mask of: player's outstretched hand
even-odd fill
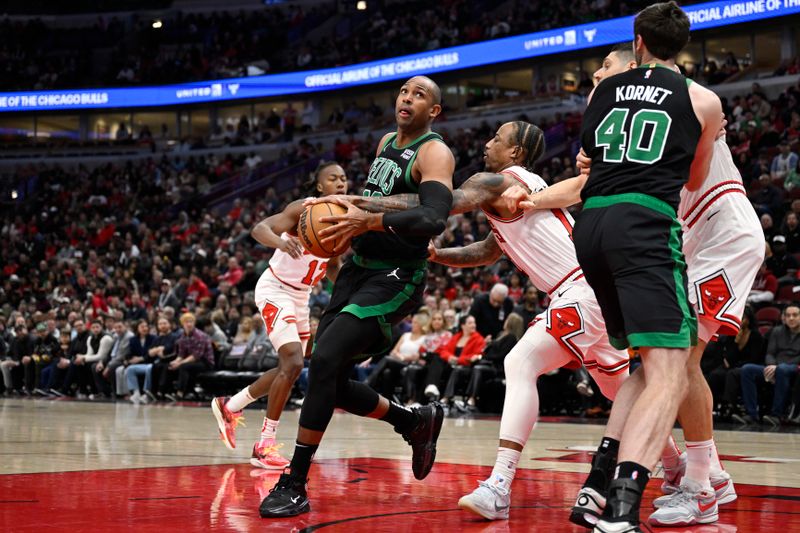
[[[319,236],[322,244],[327,244],[342,239],[347,242],[354,237],[370,230],[369,223],[372,214],[358,208],[349,201],[344,196],[326,196],[326,201],[338,204],[347,209],[346,213],[340,215],[336,215],[320,217],[319,222],[324,223],[333,224],[319,231]]]
[[[428,260],[432,262],[437,262],[437,249],[433,240],[429,240],[428,251]]]
[[[529,210],[535,207],[526,189],[519,185],[514,185],[505,190],[501,196],[505,203],[508,210],[514,212],[520,209]]]
[[[576,157],[576,165],[580,172],[580,174],[588,175],[590,173],[591,163],[591,158],[589,158],[582,148]]]
[[[279,247],[280,250],[284,252],[289,254],[292,258],[297,259],[302,258],[304,251],[304,249],[300,241],[296,238],[292,236],[289,236],[288,239],[282,239],[282,243]]]
[[[717,135],[716,140],[720,140],[718,139],[723,138],[726,136],[727,132],[726,128],[728,123],[727,119],[723,118],[722,125],[720,130]]]

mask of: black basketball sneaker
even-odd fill
[[[307,481],[291,475],[290,473],[283,473],[276,484],[270,491],[269,495],[263,500],[260,506],[259,510],[261,518],[267,518],[290,517],[309,512],[310,510],[310,503],[307,494],[306,485]]]
[[[443,421],[444,413],[442,405],[436,401],[429,404],[415,409],[419,421],[412,430],[399,433],[412,446],[412,469],[416,479],[421,480],[427,476],[433,466],[436,455],[436,445]]]

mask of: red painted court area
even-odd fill
[[[472,531],[500,532],[507,531],[579,532],[584,530],[567,522],[568,511],[583,474],[524,469],[519,471],[512,494],[511,519],[507,522],[487,522],[457,508],[457,498],[473,489],[477,480],[487,477],[491,468],[453,464],[437,464],[425,482],[414,481],[409,462],[366,458],[319,461],[312,470],[311,486],[312,512],[294,519],[266,520],[259,518],[257,507],[277,479],[277,473],[252,469],[248,464],[7,475],[0,476],[0,531],[236,531],[369,531],[373,532]],[[718,524],[691,528],[659,528],[654,531],[721,532],[800,531],[800,490],[737,484],[738,502],[722,507]],[[652,481],[643,508],[649,510],[660,480]]]

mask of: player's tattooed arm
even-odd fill
[[[467,212],[480,208],[482,204],[490,202],[496,199],[509,187],[510,183],[506,175],[482,172],[472,176],[457,189],[453,190],[453,202],[450,213],[455,214]],[[346,198],[356,206],[366,211],[374,213],[386,213],[403,211],[415,208],[420,205],[419,196],[415,194],[400,194],[387,197],[361,197],[353,196]]]
[[[446,248],[436,248],[433,244],[429,245],[429,259],[434,262],[454,267],[471,267],[487,265],[496,262],[502,254],[502,251],[494,236],[491,232],[484,240],[469,245],[464,247]]]
[[[453,204],[451,210],[451,214],[457,214],[472,211],[479,208],[483,205],[491,202],[497,199],[511,184],[511,178],[506,175],[486,172],[481,172],[473,175],[463,184],[457,189],[453,191]]]
[[[403,211],[415,208],[420,205],[418,194],[398,194],[386,197],[374,197],[376,196],[366,197],[354,196],[348,198],[355,206],[372,213],[386,213]]]

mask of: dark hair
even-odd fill
[[[800,309],[800,304],[796,301],[792,301],[784,306],[782,310],[782,314],[784,314],[788,308],[792,307]]]
[[[636,60],[634,52],[630,42],[626,43],[622,43],[615,46],[611,49],[610,53],[615,53],[622,57],[625,62],[632,61]]]
[[[301,189],[305,195],[317,197],[321,193],[317,189],[317,187],[321,173],[325,168],[340,164],[334,160],[328,161],[321,160],[320,162],[314,171],[313,176],[306,182],[302,185]]]
[[[532,170],[535,163],[543,154],[545,150],[545,142],[544,135],[541,129],[531,123],[523,121],[513,121],[516,133],[512,141],[514,145],[523,148],[525,152],[525,158],[521,165],[525,169]]]
[[[757,322],[756,318],[755,313],[751,305],[747,305],[744,310],[743,315],[743,319],[746,318],[748,319],[748,327],[752,330],[757,328]]]
[[[211,323],[211,322],[207,316],[201,316],[203,317],[198,317],[196,321],[196,328],[202,331],[206,329]]]
[[[468,315],[463,315],[459,317],[458,324],[459,328],[463,327],[467,320],[467,319],[471,317],[473,315],[466,314]]]
[[[689,41],[690,23],[688,15],[673,1],[654,4],[642,10],[636,17],[634,21],[634,35],[640,35],[649,52],[658,59],[665,60],[673,59],[686,45]]]

